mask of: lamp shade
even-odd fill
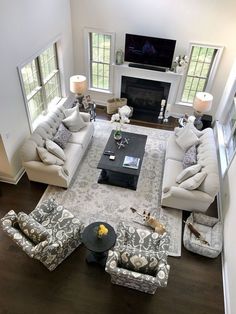
[[[71,77],[70,78],[70,91],[76,94],[84,94],[84,93],[86,90],[87,86],[86,77],[82,75],[75,75]]]
[[[211,109],[213,97],[210,93],[204,92],[197,92],[194,100],[193,107],[195,111],[202,113],[209,111]]]

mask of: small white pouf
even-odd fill
[[[184,230],[183,243],[185,248],[190,251],[204,256],[212,258],[216,258],[220,254],[222,250],[222,223],[217,218],[208,216],[200,213],[191,213],[186,222]],[[203,239],[207,241],[209,245],[202,243],[190,230],[187,225],[187,223],[191,223],[197,231],[201,234]]]

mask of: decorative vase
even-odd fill
[[[119,124],[116,128],[115,132],[114,133],[114,138],[117,142],[118,141],[122,139],[122,133],[120,125]]]
[[[116,64],[119,65],[123,64],[124,60],[124,53],[122,49],[118,49],[120,50],[117,50],[116,55]]]
[[[175,71],[176,73],[180,74],[184,74],[185,70],[185,66],[178,66],[177,64]]]

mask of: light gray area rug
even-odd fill
[[[174,209],[166,209],[160,208],[161,190],[166,141],[171,133],[168,131],[131,125],[125,125],[122,130],[130,132],[148,135],[143,163],[136,191],[119,187],[96,183],[100,173],[100,170],[96,168],[107,141],[114,126],[108,121],[97,120],[94,124],[95,126],[95,133],[87,152],[78,168],[71,185],[67,190],[59,187],[48,186],[40,202],[50,197],[54,197],[58,203],[62,204],[81,219],[86,225],[95,221],[102,221],[107,222],[112,225],[115,229],[120,221],[124,221],[139,228],[150,228],[145,226],[141,217],[131,212],[130,207],[133,207],[142,212],[144,210],[148,211],[165,225],[167,230],[170,234],[171,242],[169,252],[170,256],[181,256],[181,250],[182,211]]]

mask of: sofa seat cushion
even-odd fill
[[[158,269],[159,260],[155,252],[142,251],[138,250],[133,250],[126,248],[122,249],[124,250],[119,251],[119,261],[118,266],[122,268],[123,268],[137,272],[150,275],[155,277]]]
[[[184,152],[176,142],[176,138],[175,134],[171,134],[168,139],[167,143],[165,159],[171,159],[182,162],[184,157]]]
[[[18,223],[20,228],[25,235],[32,241],[36,244],[37,244],[47,239],[50,235],[49,231],[42,225],[36,221],[33,217],[29,216],[26,214],[22,212],[19,212],[18,217]]]
[[[75,172],[78,165],[81,159],[83,154],[83,150],[81,145],[80,144],[68,143],[64,151],[66,156],[66,160],[64,165],[63,166],[64,169],[66,169],[66,174],[67,172],[69,176],[72,176]]]
[[[78,132],[73,132],[72,135],[69,140],[69,143],[79,144],[83,146],[81,147],[85,147],[90,140],[93,134],[94,129],[94,125],[93,124],[89,122],[90,123],[85,123],[86,125],[86,127],[82,129]]]
[[[183,168],[182,161],[178,161],[170,159],[168,159],[167,161],[166,159],[165,165],[163,177],[162,190],[165,193],[169,191],[172,186],[178,186],[178,184],[176,181],[177,176],[183,171]]]

